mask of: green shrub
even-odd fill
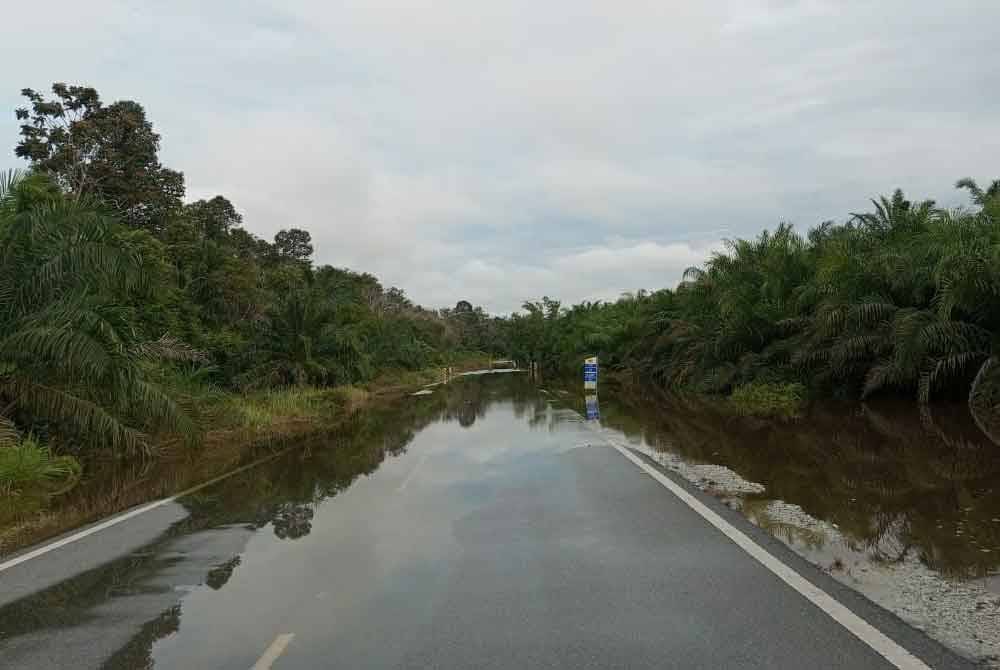
[[[799,416],[806,400],[806,388],[800,383],[766,383],[754,382],[737,387],[730,396],[730,401],[739,413],[746,416],[792,418]]]
[[[16,443],[0,446],[0,495],[53,495],[69,490],[78,480],[82,470],[76,460],[68,456],[54,456],[49,448],[40,444],[31,436]]]
[[[300,420],[321,418],[329,414],[331,410],[346,404],[349,391],[344,388],[330,389],[290,386],[229,397],[225,409],[230,421],[233,425],[254,430],[266,429],[283,420],[296,419]]]

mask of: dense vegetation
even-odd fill
[[[995,413],[1000,337],[1000,180],[983,189],[971,179],[956,183],[972,195],[972,207],[947,212],[930,201],[910,202],[900,190],[874,201],[872,212],[853,214],[844,224],[823,223],[802,236],[785,223],[750,240],[731,240],[702,267],[688,269],[677,289],[627,295],[612,303],[584,303],[568,309],[549,299],[524,305],[526,313],[511,318],[509,338],[515,357],[538,359],[546,369],[568,371],[577,367],[585,354],[600,354],[604,363],[665,387],[726,394],[751,384],[752,392],[773,402],[778,391],[803,389],[815,396],[867,397],[879,393],[907,394],[924,403],[940,397],[967,397],[976,414]]]
[[[486,317],[467,303],[441,313],[415,306],[399,288],[384,288],[374,276],[312,263],[313,246],[308,231],[288,226],[268,242],[244,230],[237,207],[222,195],[185,204],[184,174],[164,167],[158,157],[160,139],[140,104],[128,100],[105,105],[93,88],[55,84],[50,98],[25,88],[26,107],[16,111],[22,124],[16,155],[29,161],[28,171],[7,173],[0,181],[0,497],[9,503],[28,491],[58,491],[79,476],[78,461],[97,451],[122,455],[147,454],[166,445],[198,442],[212,416],[206,414],[209,396],[291,386],[360,384],[390,370],[413,370],[448,364],[455,354],[480,342],[477,327]]]
[[[627,295],[612,303],[584,303],[567,309],[548,297],[507,318],[492,317],[464,300],[447,310],[426,310],[371,275],[314,263],[310,233],[290,225],[266,241],[245,230],[239,209],[223,195],[185,203],[184,175],[159,163],[159,137],[138,102],[104,104],[93,88],[55,84],[50,98],[27,88],[16,152],[29,166],[0,178],[0,502],[15,509],[74,484],[91,454],[130,456],[199,443],[231,398],[276,389],[357,385],[390,371],[411,371],[450,364],[461,352],[481,351],[539,363],[546,371],[573,372],[586,354],[599,354],[605,365],[667,388],[733,395],[749,411],[761,403],[780,409],[785,398],[903,393],[925,402],[938,397],[967,397],[978,417],[997,407],[1000,343],[1000,180],[983,189],[967,178],[957,183],[973,196],[970,208],[946,212],[930,201],[911,202],[899,190],[841,224],[823,223],[802,236],[785,223],[751,240],[733,240],[702,267],[689,269],[678,288]],[[273,421],[273,414],[248,401],[240,412],[248,425]]]

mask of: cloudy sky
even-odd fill
[[[87,2],[55,0],[40,6],[23,3],[5,9],[0,42],[6,65],[0,95],[0,133],[11,149],[0,154],[0,168],[13,167],[19,88],[46,89],[54,80],[95,86],[105,100],[134,99],[143,104],[162,137],[162,161],[186,174],[189,199],[226,194],[245,215],[245,227],[268,238],[281,228],[304,227],[313,233],[317,261],[373,272],[427,306],[452,305],[461,298],[503,313],[544,294],[570,301],[615,297],[623,291],[674,285],[685,267],[699,263],[725,237],[751,235],[784,219],[802,228],[864,208],[868,198],[895,187],[954,206],[965,201],[950,185],[966,174],[982,181],[1000,176],[1000,59],[996,39],[1000,5],[996,0],[713,0],[555,0],[538,1],[406,0]]]

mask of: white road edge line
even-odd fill
[[[9,560],[0,564],[0,573],[33,559],[82,539],[135,517],[160,507],[237,474],[267,462],[283,454],[287,450],[283,450],[262,459],[246,465],[180,492],[173,496],[150,503],[106,520],[91,527],[45,545]]]
[[[605,437],[605,441],[682,501],[757,561],[900,670],[931,670],[930,667],[824,591],[810,582],[767,551],[658,470],[648,464],[626,447],[621,446]]]
[[[252,666],[251,670],[270,670],[274,662],[285,650],[295,636],[292,632],[278,635],[257,662]]]

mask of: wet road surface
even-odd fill
[[[363,415],[337,435],[305,445],[270,463],[0,573],[0,668],[298,669],[303,668],[898,668],[763,566],[592,430],[577,413],[539,393],[522,374],[473,376],[403,402],[393,410]],[[777,558],[914,655],[930,668],[971,667],[906,625],[831,580],[712,499],[690,492]]]

